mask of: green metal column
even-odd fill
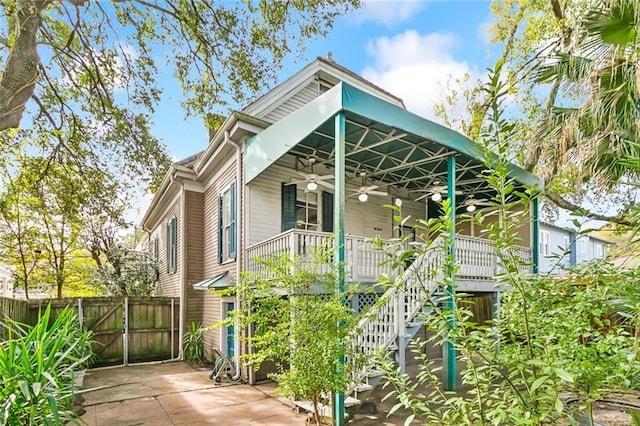
[[[539,270],[539,202],[537,197],[532,200],[532,240],[532,252],[533,272],[538,274]]]
[[[455,290],[455,274],[456,252],[455,242],[456,234],[456,198],[455,194],[456,178],[456,160],[453,154],[448,159],[447,194],[451,206],[449,218],[451,222],[449,254],[451,261],[449,273],[450,282],[446,290],[447,294],[446,307],[450,312],[449,319],[449,330],[456,327],[455,302],[454,296]],[[446,378],[445,385],[445,390],[454,391],[456,387],[456,380],[457,376],[456,367],[456,348],[454,342],[449,339],[446,344],[445,357]]]
[[[344,112],[340,112],[335,118],[335,164],[334,223],[334,261],[336,280],[335,286],[338,293],[342,295],[345,290],[344,263],[345,257],[345,117]],[[345,397],[344,393],[334,392],[334,426],[342,426],[345,424]],[[343,354],[338,360],[336,368],[342,369],[345,361]],[[341,340],[336,343],[342,348],[344,344]],[[339,328],[344,324],[336,324]]]

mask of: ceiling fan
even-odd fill
[[[313,172],[313,166],[316,161],[316,157],[310,156],[307,160],[310,165],[311,169],[311,173],[304,173],[296,170],[295,172],[303,178],[298,180],[287,183],[286,185],[298,184],[302,183],[306,183],[306,191],[313,191],[317,190],[319,184],[330,189],[334,189],[334,185],[326,181],[326,180],[335,178],[333,175],[318,175]]]
[[[433,182],[433,186],[427,189],[425,193],[414,200],[419,201],[426,198],[430,196],[433,201],[438,202],[442,200],[442,195],[446,194],[449,188],[445,185],[440,185],[440,182],[437,180]],[[455,192],[456,195],[460,195],[463,193],[457,189]]]
[[[476,199],[474,198],[474,194],[470,194],[464,203],[467,212],[471,213],[475,211],[477,206],[491,206],[492,204],[486,199]]]
[[[389,192],[383,191],[376,191],[380,187],[377,185],[371,185],[367,186],[365,180],[366,172],[359,172],[362,179],[362,186],[357,189],[350,189],[355,193],[349,196],[357,196],[359,201],[364,203],[368,200],[368,196],[371,195],[387,196]]]

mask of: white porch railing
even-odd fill
[[[292,229],[279,234],[274,237],[247,248],[246,255],[247,262],[246,269],[255,273],[264,278],[270,278],[269,272],[263,265],[255,261],[256,257],[265,259],[272,255],[280,255],[288,253],[292,256],[299,256],[303,264],[314,256],[317,250],[322,247],[333,247],[333,236],[329,233]],[[375,281],[383,274],[391,274],[391,268],[389,264],[381,265],[387,258],[384,252],[377,249],[375,242],[363,237],[346,235],[345,240],[345,280],[352,282],[362,282]],[[320,267],[319,272],[329,272],[333,265],[327,264]]]
[[[299,256],[304,263],[312,258],[318,248],[326,246],[331,247],[333,243],[332,234],[322,232],[291,229],[247,248],[246,255],[246,269],[264,278],[271,278],[267,269],[261,264],[255,261],[256,257],[265,259],[272,255],[280,255],[288,253],[292,256]],[[387,258],[385,253],[377,249],[376,244],[369,239],[364,237],[346,235],[345,240],[345,280],[352,282],[376,282],[381,275],[386,274],[392,276],[394,272],[389,263],[382,264]],[[493,279],[499,271],[497,257],[494,252],[494,248],[491,240],[459,235],[456,238],[456,262],[459,267],[456,277],[464,279]],[[528,263],[521,267],[530,271],[531,252],[529,248],[514,246],[513,249],[522,261]],[[329,272],[333,265],[327,264],[320,267],[320,272]],[[391,240],[384,243],[390,244]]]

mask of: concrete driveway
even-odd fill
[[[226,385],[216,386],[208,377],[210,371],[197,371],[185,363],[168,363],[166,364],[148,364],[90,370],[85,379],[85,387],[98,389],[84,394],[84,407],[87,411],[81,418],[89,425],[194,425],[212,424],[217,425],[303,425],[306,416],[296,413],[282,401],[273,396],[273,384],[269,383],[252,387],[247,385]]]

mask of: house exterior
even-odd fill
[[[379,264],[385,258],[368,239],[380,235],[385,241],[410,232],[415,220],[440,215],[440,201],[448,196],[453,202],[452,217],[455,228],[455,254],[459,268],[455,279],[459,290],[495,296],[494,278],[499,267],[491,242],[481,237],[488,223],[500,220],[496,215],[489,215],[483,228],[469,220],[474,209],[493,194],[479,174],[485,167],[483,152],[468,138],[407,111],[402,100],[332,61],[319,58],[239,112],[233,112],[211,136],[204,150],[171,166],[142,221],[142,227],[147,231],[149,250],[160,266],[159,295],[180,297],[180,335],[194,322],[210,325],[225,317],[243,301],[235,297],[222,298],[212,295],[208,289],[229,287],[242,270],[266,274],[254,260],[256,256],[286,253],[308,256],[320,245],[332,240],[337,260],[343,260],[345,281],[373,286],[381,274],[401,273]],[[418,331],[397,324],[409,324],[418,314],[426,296],[408,276],[406,292],[393,314],[401,323],[386,315],[373,318],[361,329],[386,336],[361,342],[364,351],[375,350],[371,342],[390,348],[397,339],[399,363],[404,366],[404,339]],[[524,261],[537,264],[537,203],[533,203],[531,222],[519,229],[520,245],[513,248]],[[238,331],[232,328],[207,331],[205,344],[231,356],[247,349],[239,346]],[[514,165],[509,169],[519,188],[541,184],[539,179]],[[387,204],[397,204],[402,201],[402,214],[413,217],[403,228],[396,227]],[[417,259],[405,273],[442,261],[442,252]],[[372,305],[376,296],[364,295],[354,301],[356,311]],[[255,372],[242,370],[251,382]]]
[[[14,283],[13,273],[8,266],[0,264],[0,297],[11,298],[14,296],[13,282]]]
[[[540,222],[539,247],[539,272],[544,273],[559,274],[576,265],[598,259],[604,258],[608,253],[609,248],[613,245],[612,243],[592,235],[579,235],[573,230],[567,228],[563,228],[547,222]]]

